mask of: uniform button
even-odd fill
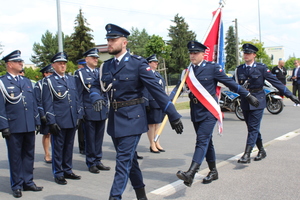
[[[114,81],[116,81],[115,77],[113,80]]]
[[[140,117],[140,115],[137,116]]]
[[[128,78],[125,79],[128,80]]]
[[[72,108],[72,106],[69,107]]]
[[[24,109],[27,110],[27,108]]]

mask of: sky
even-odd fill
[[[197,40],[201,42],[211,22],[212,16],[212,12],[219,7],[219,0],[154,0],[150,1],[132,0],[128,0],[124,1],[120,0],[109,1],[89,0],[59,0],[61,12],[61,25],[63,33],[69,35],[74,32],[74,21],[81,8],[90,28],[93,30],[94,40],[95,44],[105,44],[105,25],[109,23],[116,24],[130,31],[132,28],[136,28],[141,32],[144,28],[149,35],[159,35],[165,40],[169,40],[168,35],[168,30],[171,26],[176,25],[172,22],[176,14],[184,18],[190,30],[195,32],[197,36]],[[287,0],[283,1],[279,0],[226,0],[222,11],[222,18],[224,26],[224,33],[226,33],[229,26],[234,26],[234,20],[237,19],[239,41],[244,40],[249,41],[253,39],[257,39],[264,43],[264,47],[283,46],[285,55],[284,60],[292,56],[300,57],[300,1],[296,0]],[[3,52],[0,58],[15,50],[21,50],[23,58],[26,64],[31,64],[30,58],[33,53],[32,49],[34,43],[41,43],[41,37],[48,30],[53,33],[57,33],[57,0],[32,0],[28,1],[20,0],[1,1],[0,14],[0,42]]]

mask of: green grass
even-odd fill
[[[175,107],[177,110],[188,109],[190,108],[188,100],[187,102],[183,102],[177,103],[176,102]]]

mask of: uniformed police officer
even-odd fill
[[[51,58],[52,67],[55,69],[53,74],[45,78],[43,85],[42,93],[43,107],[46,114],[47,123],[50,129],[52,145],[52,167],[54,178],[56,183],[64,185],[68,182],[64,179],[80,179],[81,177],[73,173],[72,168],[72,163],[74,139],[77,124],[81,116],[80,106],[78,100],[78,95],[75,81],[75,77],[65,74],[66,68],[67,54],[63,52],[59,52]]]
[[[148,129],[149,129],[147,133],[150,144],[150,152],[155,153],[165,152],[165,151],[161,146],[159,140],[155,141],[154,143],[155,134],[159,127],[163,119],[163,113],[161,109],[157,103],[154,97],[150,94],[146,88],[145,88],[144,92],[144,96],[146,99],[145,105],[146,107],[147,115]],[[162,77],[159,72],[156,71],[158,66],[158,60],[155,53],[147,58],[146,59],[151,69],[158,81],[161,86],[161,88],[165,91],[166,82],[165,81]]]
[[[253,160],[258,161],[266,157],[266,153],[263,147],[262,139],[260,131],[260,125],[262,118],[264,109],[266,106],[266,102],[265,93],[263,89],[264,81],[267,80],[283,94],[294,102],[298,104],[299,100],[274,76],[272,74],[265,64],[261,63],[255,62],[256,52],[259,50],[254,45],[247,43],[242,46],[244,54],[243,56],[245,63],[238,66],[235,75],[235,79],[238,84],[242,85],[254,96],[258,99],[260,103],[258,107],[254,107],[251,105],[242,97],[241,102],[241,106],[245,118],[245,122],[248,130],[248,134],[245,151],[242,157],[238,161],[238,163],[250,163],[250,155],[253,148],[256,143],[258,150],[258,154]]]
[[[107,132],[111,137],[117,153],[116,158],[116,169],[113,184],[110,193],[110,200],[120,199],[124,191],[129,178],[139,200],[147,200],[141,171],[138,164],[136,149],[142,133],[147,132],[147,122],[143,96],[144,85],[152,95],[157,97],[157,102],[165,113],[168,114],[172,127],[177,133],[181,133],[183,128],[180,118],[181,117],[175,109],[174,105],[170,102],[168,97],[162,89],[145,59],[132,55],[126,50],[127,38],[130,34],[128,31],[114,24],[107,24],[105,28],[107,32],[106,37],[108,44],[108,53],[115,56],[104,62],[103,68],[100,67],[100,86],[98,78],[93,84],[91,90],[90,97],[95,109],[100,111],[104,103],[102,99],[100,91],[108,92],[110,103]]]
[[[53,69],[51,64],[49,64],[41,69],[40,71],[43,75],[43,78],[36,83],[34,89],[34,91],[37,102],[38,109],[41,120],[41,128],[40,132],[43,136],[42,139],[42,143],[44,150],[45,154],[44,157],[44,161],[47,163],[52,163],[52,160],[50,156],[50,150],[49,152],[50,144],[50,139],[49,126],[46,125],[47,121],[46,119],[46,115],[43,108],[42,101],[42,87],[44,79],[44,77],[46,77],[52,74],[53,73]]]
[[[79,150],[80,154],[84,155],[86,154],[85,151],[85,133],[86,131],[85,124],[84,120],[82,120],[78,127],[77,131],[78,141]],[[77,63],[78,70],[75,71],[75,75],[76,73],[79,69],[80,69],[84,68],[86,64],[86,62],[84,58],[80,59],[79,59],[76,61]],[[80,96],[80,93],[79,94]]]
[[[2,135],[6,140],[8,153],[8,158],[10,169],[10,174],[11,188],[13,192],[13,196],[17,198],[22,196],[21,188],[25,191],[29,190],[32,191],[41,191],[44,187],[37,187],[33,181],[34,150],[35,148],[35,131],[39,130],[40,118],[38,113],[36,101],[33,92],[31,81],[25,77],[19,75],[19,73],[22,69],[23,63],[21,56],[21,53],[18,49],[3,58],[5,62],[7,73],[0,77],[0,128]]]
[[[75,74],[78,91],[79,95],[79,99],[83,107],[86,133],[85,137],[86,143],[86,163],[90,172],[93,173],[99,173],[99,170],[110,170],[110,167],[104,166],[101,161],[102,157],[102,147],[104,134],[105,124],[107,117],[108,112],[107,103],[107,94],[100,93],[102,98],[105,103],[104,103],[100,112],[95,111],[89,97],[91,85],[99,76],[99,72],[97,66],[99,57],[97,48],[93,48],[82,54],[85,56],[86,64],[84,68],[77,70]]]
[[[210,107],[216,106],[216,110],[220,108],[218,104],[216,104],[218,98],[216,89],[218,81],[222,83],[232,90],[244,97],[253,105],[258,106],[258,100],[247,91],[236,83],[224,73],[224,72],[219,64],[204,60],[205,51],[207,47],[199,42],[195,41],[190,41],[187,45],[189,51],[189,55],[191,63],[189,67],[190,74],[194,74],[195,78],[193,84],[199,90],[193,90],[187,81],[190,91],[189,96],[190,100],[191,118],[197,136],[195,149],[191,165],[188,171],[184,172],[179,170],[176,175],[179,179],[183,180],[185,185],[190,187],[192,185],[194,177],[205,157],[211,172],[202,180],[206,184],[218,179],[218,173],[216,167],[216,159],[214,147],[212,139],[212,135],[214,127],[217,121],[217,119]],[[204,97],[206,92],[209,96],[206,98],[202,98],[196,93],[200,92]],[[201,85],[202,89],[199,89]]]

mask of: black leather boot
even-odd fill
[[[118,200],[115,198],[110,196],[109,199],[110,200]]]
[[[267,156],[266,151],[265,151],[261,140],[259,141],[256,142],[256,143],[258,150],[259,150],[257,155],[254,159],[254,161],[259,161],[263,159]]]
[[[208,162],[208,164],[210,171],[207,176],[203,179],[203,183],[206,184],[210,183],[214,180],[217,180],[218,178],[218,173],[216,167],[216,163],[214,162]]]
[[[147,200],[145,189],[146,188],[138,188],[140,189],[135,189],[135,193],[136,193],[137,200]]]
[[[189,187],[191,187],[195,175],[198,171],[200,166],[201,165],[195,162],[192,162],[190,167],[188,171],[184,172],[180,171],[176,172],[178,173],[176,174],[179,179],[183,180],[185,185]]]
[[[249,145],[246,145],[245,152],[243,156],[238,160],[238,163],[243,163],[245,164],[250,163],[250,155],[253,147]]]

